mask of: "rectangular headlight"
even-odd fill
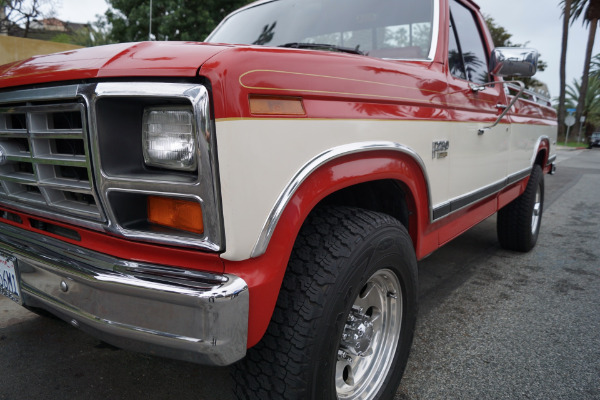
[[[163,107],[148,107],[144,109],[143,118],[143,153],[145,165],[177,170],[190,171],[195,170],[197,166],[195,138],[195,130],[194,116],[191,107],[178,107],[167,106]]]

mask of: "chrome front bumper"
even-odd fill
[[[122,348],[209,365],[228,365],[242,358],[246,353],[249,299],[248,288],[244,280],[236,276],[196,272],[161,266],[136,263],[104,255],[35,233],[0,223],[0,256],[15,256],[23,306],[42,308],[100,339]]]

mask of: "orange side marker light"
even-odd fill
[[[254,115],[306,115],[303,104],[302,98],[296,97],[274,96],[268,96],[250,95],[249,100],[250,112]]]
[[[193,201],[154,196],[148,197],[148,222],[176,229],[202,234],[204,232],[203,223],[203,218],[201,204]]]

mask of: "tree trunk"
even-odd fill
[[[8,33],[8,19],[5,12],[5,6],[3,2],[1,6],[0,4],[0,36],[6,36]]]
[[[563,26],[561,50],[560,71],[560,91],[558,107],[558,135],[561,139],[566,133],[566,131],[564,122],[566,114],[565,106],[566,92],[566,70],[567,50],[568,42],[569,24],[571,16],[571,4],[572,0],[565,0],[564,7]]]
[[[590,21],[589,32],[587,47],[581,86],[576,114],[576,124],[574,127],[574,135],[579,135],[579,129],[580,119],[583,114],[585,106],[585,101],[588,88],[589,76],[589,72],[592,54],[598,23],[598,18],[595,18]]]

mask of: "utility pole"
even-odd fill
[[[149,20],[149,31],[148,40],[151,41],[152,39],[152,0],[150,0]]]

